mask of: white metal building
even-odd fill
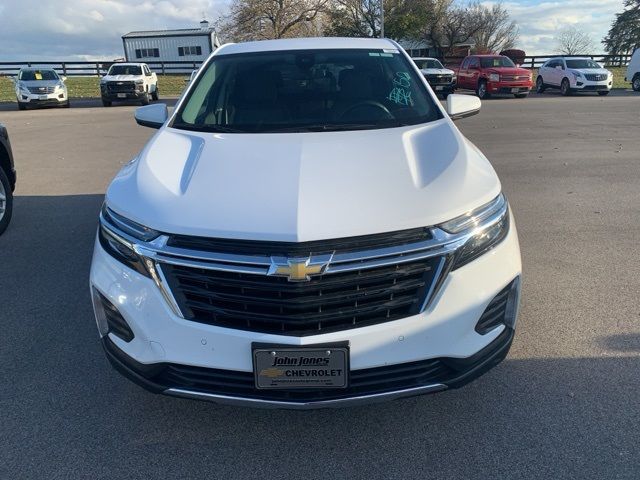
[[[205,19],[200,24],[200,28],[190,29],[147,31],[137,31],[128,33],[122,36],[124,50],[126,61],[151,63],[158,62],[170,62],[189,61],[199,63],[203,61],[220,45],[215,31]]]

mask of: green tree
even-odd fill
[[[622,55],[632,53],[636,47],[640,47],[640,0],[625,0],[625,10],[617,15],[606,37],[604,38],[603,43],[609,54],[614,55]]]

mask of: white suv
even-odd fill
[[[537,93],[542,93],[548,88],[559,88],[562,94],[566,96],[576,92],[596,92],[602,96],[608,95],[613,85],[613,74],[596,62],[587,58],[569,58],[560,57],[550,59],[540,67],[536,83]]]
[[[625,77],[625,81],[630,82],[634,91],[640,92],[640,48],[637,48],[634,53],[627,68],[626,76]]]
[[[435,392],[464,385],[505,358],[513,339],[520,294],[521,259],[514,220],[496,174],[486,157],[460,133],[451,120],[479,112],[478,97],[451,94],[445,111],[408,55],[391,40],[326,38],[280,40],[224,45],[209,58],[169,118],[164,103],[141,108],[136,113],[137,123],[160,129],[138,156],[121,170],[109,187],[101,214],[90,279],[97,325],[107,357],[118,370],[147,389],[176,396],[245,405],[290,408],[337,406]]]

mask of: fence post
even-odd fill
[[[534,65],[535,61],[535,57],[531,57],[531,69],[533,70],[535,68]]]
[[[66,64],[64,61],[62,64],[63,75],[66,76],[67,76],[67,73]]]
[[[165,75],[165,62],[163,62],[165,61],[161,62],[161,65],[162,75]]]

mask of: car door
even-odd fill
[[[564,69],[565,71],[564,61],[561,59],[556,59],[554,65],[554,80],[553,84],[557,86],[560,86],[563,78],[564,78]]]
[[[458,73],[457,84],[458,82],[458,88],[468,88],[467,85],[467,79],[468,67],[470,59],[468,56],[467,58],[465,58],[460,67]]]
[[[480,74],[480,59],[477,57],[471,57],[468,68],[467,84],[466,88],[474,90],[477,88],[479,78]]]

